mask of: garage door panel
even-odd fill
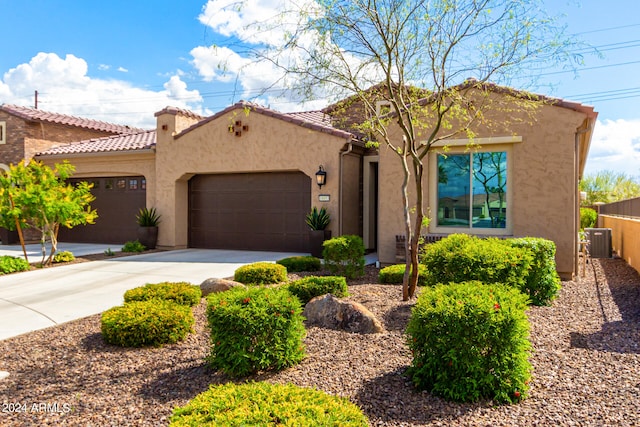
[[[96,209],[98,214],[95,224],[83,226],[77,226],[72,229],[61,227],[58,240],[66,242],[91,243],[107,243],[120,244],[137,238],[137,229],[136,216],[141,208],[146,207],[146,184],[142,175],[133,177],[110,177],[71,179],[71,183],[82,181],[94,182],[94,186],[91,191],[96,198],[91,204],[92,208]]]
[[[311,203],[311,178],[299,172],[281,173],[230,174],[214,175],[197,175],[191,179],[189,190],[190,194],[189,243],[191,247],[291,251],[308,251],[308,231],[304,219]]]

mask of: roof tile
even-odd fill
[[[143,131],[143,129],[122,125],[68,115],[48,112],[41,110],[9,104],[0,105],[0,110],[29,121],[47,122],[71,126],[100,131],[109,132],[116,134],[129,134]]]
[[[35,156],[51,156],[70,155],[111,152],[120,152],[149,150],[155,147],[156,143],[156,130],[149,130],[133,134],[108,136],[110,137],[97,138],[56,146],[38,154]]]

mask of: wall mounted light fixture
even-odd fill
[[[315,175],[316,175],[316,181],[318,185],[320,188],[327,183],[326,182],[327,173],[324,169],[322,165],[320,165],[318,170]]]

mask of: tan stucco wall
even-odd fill
[[[335,237],[339,232],[339,177],[340,151],[348,141],[343,138],[309,129],[255,112],[246,115],[242,109],[232,111],[176,137],[171,130],[177,127],[169,123],[174,119],[170,114],[158,115],[156,166],[157,170],[156,206],[163,217],[158,240],[158,246],[175,248],[186,247],[188,243],[188,181],[194,174],[286,171],[300,171],[311,178],[311,206],[326,207],[332,218],[329,228]],[[315,174],[322,163],[327,173],[327,184],[320,189],[315,183]],[[238,136],[229,132],[229,125],[236,120],[240,120],[249,129]],[[330,202],[318,202],[319,194],[330,195]],[[167,124],[167,130],[162,130],[162,124]]]
[[[499,137],[516,135],[522,137],[522,142],[512,144],[510,159],[512,196],[508,203],[511,214],[513,236],[519,237],[526,236],[542,237],[555,241],[557,248],[557,269],[563,278],[570,278],[575,272],[575,263],[577,247],[577,189],[575,145],[575,133],[585,119],[584,115],[568,109],[546,105],[539,108],[535,116],[535,121],[510,126],[510,129],[476,129],[477,137]],[[404,234],[401,192],[402,172],[399,157],[385,147],[380,147],[380,183],[378,251],[381,263],[395,263],[395,236]],[[425,209],[429,210],[428,162],[425,161],[424,185],[425,189]],[[412,200],[416,200],[412,182],[410,188]],[[500,150],[498,145],[490,149]]]
[[[640,239],[637,238],[640,236],[640,220],[635,219],[615,217],[606,215],[600,215],[599,220],[602,228],[611,228],[612,232],[612,249],[622,258],[637,271],[640,272]]]

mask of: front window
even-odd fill
[[[483,229],[507,229],[507,151],[497,151],[495,152],[478,152],[459,154],[438,154],[437,159],[437,194],[436,198],[437,210],[436,227],[444,227],[458,229],[473,229],[479,231]]]

